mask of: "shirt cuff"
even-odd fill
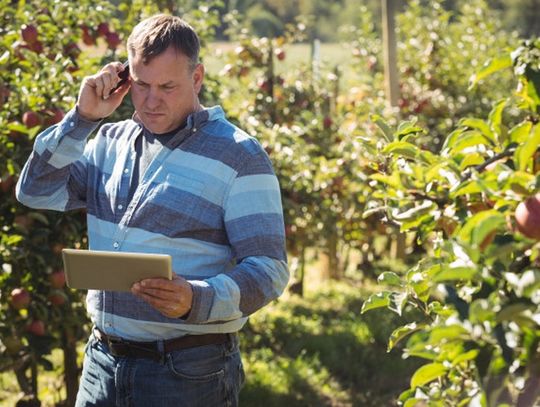
[[[187,323],[195,324],[198,323],[203,323],[208,321],[214,298],[214,290],[207,282],[194,280],[188,282],[192,285],[193,296],[191,309],[187,315],[182,318]]]
[[[63,134],[66,134],[75,139],[80,140],[86,139],[101,123],[101,120],[97,121],[90,121],[83,118],[78,112],[76,106],[66,113],[66,114],[62,121],[59,124]]]

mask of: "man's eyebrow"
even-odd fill
[[[168,86],[175,85],[175,82],[172,80],[166,82],[162,84],[157,85],[162,87],[164,86]],[[148,85],[150,85],[144,81],[140,79],[135,79],[135,82],[139,84]]]

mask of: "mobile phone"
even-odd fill
[[[128,80],[130,71],[129,70],[129,61],[125,61],[123,64],[123,68],[125,68],[120,72],[118,74],[120,80],[116,86],[110,91],[109,96],[113,93]]]

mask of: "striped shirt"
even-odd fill
[[[144,127],[135,119],[101,125],[95,137],[88,138],[101,123],[85,121],[73,108],[61,122],[47,129],[37,136],[32,153],[22,171],[16,190],[18,200],[29,207],[62,211],[86,207],[90,249],[168,254],[172,256],[173,271],[188,280],[193,288],[193,305],[186,318],[168,318],[129,292],[89,290],[86,299],[88,312],[94,324],[105,333],[137,341],[167,339],[184,335],[238,331],[246,322],[247,316],[277,297],[283,292],[288,280],[282,207],[278,182],[268,157],[257,141],[227,121],[221,107],[215,106],[189,116],[185,127],[166,143],[135,181],[131,175],[136,158],[135,139]],[[131,182],[138,182],[132,197],[128,200]]]

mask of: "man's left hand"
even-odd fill
[[[178,318],[184,316],[191,310],[193,294],[192,288],[188,281],[181,277],[174,275],[173,279],[169,280],[161,278],[146,279],[136,283],[132,287],[131,292],[135,295],[141,298],[165,316],[171,318]]]

